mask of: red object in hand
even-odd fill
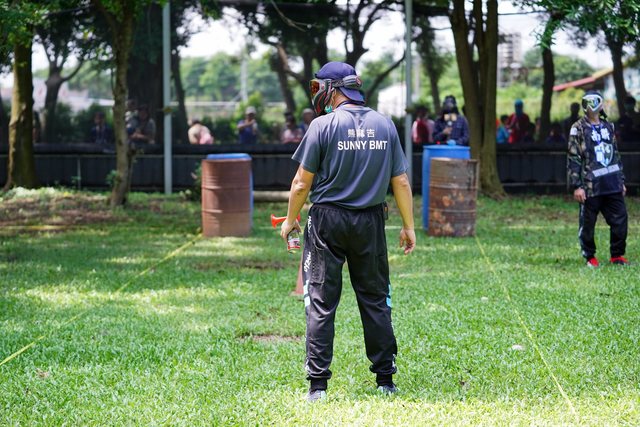
[[[278,217],[277,217],[273,214],[271,214],[271,223],[273,228],[274,228],[279,224],[285,221],[287,217],[286,216]],[[300,221],[301,218],[299,213],[296,220]]]

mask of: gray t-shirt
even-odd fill
[[[390,119],[367,107],[340,107],[334,113],[319,117],[312,121],[299,146],[292,158],[300,163],[305,170],[315,174],[311,190],[310,197],[312,203],[331,203],[349,209],[362,209],[382,203],[385,198],[391,178],[405,173],[409,167],[403,152],[395,126]]]

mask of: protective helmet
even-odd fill
[[[593,90],[588,90],[582,98],[581,102],[583,110],[586,114],[588,110],[589,110],[595,113],[598,113],[602,111],[604,104],[604,100],[601,94],[597,91]]]
[[[445,113],[457,112],[457,103],[455,98],[453,95],[449,95],[447,96],[446,96],[443,102],[442,109]]]

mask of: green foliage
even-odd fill
[[[228,54],[224,52],[220,52],[209,58],[184,58],[181,62],[181,71],[185,92],[186,100],[230,101],[238,98],[241,85],[240,79],[241,73],[241,60],[238,56]],[[268,53],[259,58],[250,58],[247,65],[248,77],[248,92],[261,92],[266,102],[273,102],[282,101],[282,97],[277,79],[270,67]]]
[[[116,181],[118,175],[116,170],[111,170],[107,175],[105,178],[105,183],[107,184],[108,188],[112,189],[115,185]]]
[[[103,221],[62,231],[19,232],[3,226],[0,245],[0,319],[0,360],[41,336],[45,337],[1,369],[0,403],[11,410],[0,411],[0,425],[132,425],[159,424],[159,420],[172,425],[430,425],[637,425],[640,419],[637,354],[639,289],[635,280],[639,267],[617,268],[607,265],[593,272],[583,267],[576,236],[577,214],[576,203],[561,197],[512,198],[499,202],[480,197],[478,205],[477,239],[443,239],[419,234],[417,250],[407,258],[389,244],[394,329],[398,339],[398,396],[377,396],[364,347],[357,303],[345,272],[342,298],[336,319],[335,352],[327,402],[310,406],[303,401],[307,385],[304,369],[304,302],[289,296],[297,276],[299,257],[290,256],[269,221],[269,215],[286,211],[286,203],[255,205],[252,236],[203,239],[189,246],[200,224],[200,203],[188,203],[178,196],[130,194],[131,209],[105,213],[103,195],[59,191],[49,197],[29,196],[2,200],[1,214],[20,205],[35,212],[46,208],[60,217],[65,205],[83,196],[85,215],[103,213]],[[395,242],[401,224],[393,203],[386,238]],[[628,199],[631,230],[639,227],[640,201]],[[604,254],[609,230],[600,223],[595,234]],[[629,239],[628,253],[640,253],[639,240]]]
[[[591,76],[595,70],[585,61],[575,56],[554,54],[554,69],[556,84],[564,83]],[[524,56],[523,66],[528,69],[527,83],[533,87],[541,87],[543,82],[544,74],[542,68],[541,50],[537,47],[526,52]]]
[[[527,86],[521,83],[518,83],[506,88],[499,88],[497,95],[497,113],[498,117],[503,114],[509,115],[514,112],[514,103],[516,99],[522,99],[524,103],[524,110],[529,116],[532,121],[536,118],[540,116],[542,89],[538,87]],[[552,107],[550,115],[552,122],[564,120],[570,115],[570,104],[574,102],[579,102],[583,94],[582,90],[571,88],[561,92],[554,92],[552,100]]]
[[[52,9],[55,10],[57,2],[55,1],[45,3],[36,1],[14,1],[0,0],[0,21],[3,25],[0,29],[0,53],[3,53],[2,59],[9,52],[14,44],[27,44],[32,40],[33,34],[33,26],[37,25],[45,20],[47,15]]]
[[[277,77],[275,73],[271,68],[269,64],[270,59],[270,55],[267,51],[263,56],[256,59],[250,59],[247,66],[248,76],[248,88],[249,92],[260,92],[265,102],[277,102],[282,100],[282,95]]]
[[[56,123],[55,128],[56,132],[53,136],[52,142],[59,143],[79,143],[88,142],[90,135],[90,131],[94,124],[94,117],[95,113],[100,111],[105,113],[107,123],[112,127],[112,112],[111,108],[100,106],[96,104],[92,104],[88,109],[74,113],[68,104],[58,103],[56,111]]]
[[[98,3],[117,21],[122,21],[127,14],[137,15],[143,11],[147,6],[153,3],[157,3],[163,6],[167,0],[92,0],[97,3]]]
[[[622,44],[626,44],[635,42],[639,33],[640,13],[640,2],[636,0],[609,0],[605,1],[591,0],[577,2],[573,0],[522,0],[517,2],[524,6],[534,7],[547,10],[559,19],[559,26],[553,26],[540,34],[539,39],[544,42],[553,38],[553,33],[560,28],[574,28],[581,32],[587,33],[593,36],[604,32],[606,37]]]
[[[58,103],[56,110],[56,120],[55,133],[52,140],[57,143],[82,142],[83,140],[83,130],[76,126],[75,127],[73,113],[69,105],[62,103]]]
[[[202,192],[202,187],[201,189],[202,181],[202,170],[201,165],[198,165],[194,172],[191,174],[194,180],[192,188],[185,190],[182,194],[186,200],[199,202],[201,200]]]
[[[83,69],[70,80],[68,82],[69,89],[78,91],[87,90],[89,98],[112,99],[113,97],[111,70],[104,68],[104,63],[96,61],[90,61],[83,66]],[[68,74],[71,70],[64,70],[64,75]],[[38,73],[40,73],[47,70],[39,70]]]
[[[223,52],[219,52],[205,63],[204,69],[201,73],[199,79],[199,86],[204,89],[212,101],[221,101],[233,99],[237,96],[240,88],[240,62],[237,57],[233,57]]]
[[[237,142],[238,138],[235,129],[236,121],[231,117],[217,117],[212,120],[208,117],[204,117],[202,123],[209,128],[216,141],[216,143],[229,144]]]
[[[363,82],[363,89],[366,93],[379,75],[385,71],[394,63],[393,52],[386,52],[378,59],[364,62],[358,67],[357,71],[361,77]],[[373,106],[377,105],[378,92],[390,86],[399,76],[400,68],[397,68],[379,84],[375,93],[368,99],[366,101],[368,105]]]
[[[461,107],[464,103],[464,97],[462,91],[457,63],[454,59],[448,66],[442,76],[439,83],[440,94],[442,99],[446,96],[451,95],[455,96],[458,106]],[[421,99],[431,101],[431,94],[429,84],[426,76],[423,76],[423,82],[426,82],[422,86]],[[434,106],[434,112],[436,113],[439,111],[441,106]]]

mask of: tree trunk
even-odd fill
[[[59,92],[64,81],[61,75],[61,69],[56,67],[50,67],[49,75],[45,83],[47,89],[45,99],[45,123],[43,135],[43,141],[47,143],[55,143],[56,135],[56,110]]]
[[[438,113],[441,105],[440,93],[438,83],[443,73],[442,67],[443,59],[438,50],[435,44],[435,35],[428,16],[417,16],[414,24],[422,29],[422,33],[416,41],[417,48],[423,64],[427,76],[429,80],[430,91],[433,105],[433,111]]]
[[[276,47],[276,52],[271,64],[278,77],[279,82],[282,94],[288,111],[295,113],[296,109],[296,105],[292,91],[289,85],[286,70],[288,67],[287,61],[288,61],[286,53],[282,45],[278,44]]]
[[[497,83],[497,67],[498,25],[498,7],[497,0],[488,0],[486,16],[486,31],[483,38],[483,45],[480,51],[480,56],[484,58],[481,78],[483,91],[483,107],[482,112],[484,116],[483,124],[484,130],[480,161],[480,184],[483,192],[494,197],[504,196],[504,191],[498,175],[496,148],[496,105]]]
[[[321,66],[329,62],[328,55],[328,48],[326,40],[326,34],[325,37],[318,38],[318,42],[315,48],[315,58]]]
[[[177,128],[175,132],[178,140],[182,141],[182,143],[189,144],[188,135],[188,118],[185,103],[185,92],[182,83],[180,69],[180,61],[181,59],[178,51],[175,49],[171,56],[171,61],[172,73],[176,95],[178,103],[177,120]]]
[[[33,89],[31,65],[32,46],[30,41],[28,45],[15,45],[14,50],[14,61],[13,65],[14,83],[12,95],[11,115],[9,129],[8,175],[4,190],[14,187],[36,188],[38,183],[36,174],[33,147]]]
[[[438,84],[439,77],[434,69],[428,61],[426,65],[427,74],[429,79],[430,89],[433,105],[432,112],[436,113],[440,110],[441,102]]]
[[[0,95],[0,145],[8,145],[8,119],[6,111],[4,105],[4,103]]]
[[[625,114],[624,100],[627,95],[624,79],[623,70],[623,63],[622,59],[623,55],[623,45],[616,39],[605,31],[605,35],[609,49],[610,49],[613,66],[613,71],[612,76],[614,81],[619,117]]]
[[[497,0],[488,0],[487,5],[486,32],[483,28],[482,9],[481,0],[474,0],[475,30],[474,39],[478,46],[479,65],[474,64],[472,46],[468,44],[469,24],[466,17],[465,0],[453,0],[453,9],[450,16],[456,50],[456,55],[464,97],[467,117],[469,124],[471,154],[473,158],[480,160],[480,184],[483,191],[489,195],[498,197],[504,195],[504,190],[498,176],[497,166],[495,133],[496,129],[495,121],[496,109],[497,75],[497,45],[498,41],[497,16]]]
[[[473,63],[471,47],[468,42],[469,28],[466,18],[465,4],[465,0],[453,0],[453,9],[449,17],[451,23],[456,51],[456,56],[459,73],[464,96],[466,112],[466,117],[469,123],[471,156],[476,159],[479,159],[481,148],[483,134],[482,129],[482,120],[480,111],[478,81],[478,77],[475,73],[476,68]]]
[[[310,80],[314,78],[313,61],[314,57],[311,51],[307,51],[302,55],[303,65],[302,76],[303,80],[298,82],[301,86],[309,104],[311,104],[312,98],[309,89],[309,84]],[[321,66],[325,64],[323,63]]]
[[[552,103],[552,98],[553,88],[555,81],[555,75],[553,55],[551,48],[547,46],[542,48],[542,53],[543,71],[544,75],[543,80],[543,89],[540,116],[540,128],[538,138],[538,143],[544,143],[549,134],[551,125],[550,114]]]
[[[132,36],[132,43],[135,43],[136,49],[130,49],[127,76],[128,97],[137,101],[138,105],[148,105],[150,117],[155,121],[156,129],[155,142],[162,141],[164,129],[162,125],[164,118],[163,108],[162,43],[162,8],[157,2],[149,5],[140,18],[135,23],[135,30]]]
[[[113,89],[114,100],[113,115],[115,143],[116,147],[117,169],[110,200],[111,207],[121,206],[125,204],[130,187],[133,156],[133,152],[128,143],[125,121],[125,114],[127,95],[127,70],[129,63],[129,55],[132,44],[133,17],[126,13],[123,21],[116,27],[111,28],[114,40],[113,45],[113,50],[115,58],[115,83]]]

